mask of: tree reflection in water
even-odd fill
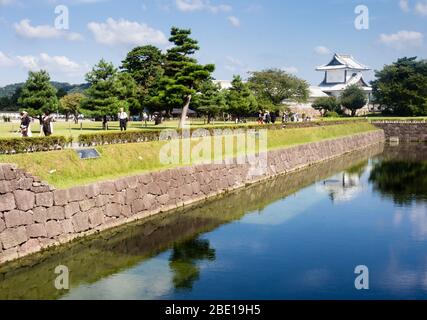
[[[427,201],[427,162],[412,162],[396,160],[396,161],[379,162],[375,164],[371,172],[369,180],[372,184],[375,191],[380,193],[385,196],[391,198],[396,204],[403,205],[408,205],[415,201]]]
[[[200,270],[197,262],[204,260],[213,261],[215,260],[215,250],[211,248],[209,241],[196,238],[174,246],[169,265],[174,274],[173,279],[173,283],[176,290],[191,290],[195,281],[199,280]]]

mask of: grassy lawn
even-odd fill
[[[167,142],[162,141],[144,143],[102,146],[97,148],[101,155],[101,159],[89,160],[80,160],[74,150],[66,150],[41,153],[10,155],[0,155],[0,163],[14,163],[58,188],[66,188],[98,181],[112,179],[150,171],[164,169],[180,165],[164,165],[159,160],[160,151]],[[268,149],[286,148],[290,146],[357,134],[378,129],[368,123],[347,124],[322,127],[316,127],[268,131]],[[237,148],[235,143],[234,150],[226,151],[224,147],[222,158],[238,155],[244,151]],[[199,141],[192,141],[192,148],[197,145]],[[181,165],[187,165],[190,163],[182,163]],[[193,158],[191,163],[196,163]],[[214,151],[211,158],[214,158]]]
[[[54,135],[59,135],[67,137],[77,137],[81,134],[88,134],[102,132],[102,122],[96,122],[84,121],[81,128],[79,124],[75,124],[72,122],[58,122],[54,123]],[[166,121],[161,125],[155,126],[153,122],[148,122],[147,128],[143,122],[129,122],[128,130],[153,130],[174,129],[178,128],[178,121]],[[19,122],[9,123],[0,122],[0,138],[7,138],[18,137],[20,136],[18,132],[19,126]],[[234,126],[235,124],[231,122],[225,122],[219,121],[208,126],[203,120],[195,120],[190,122],[192,127],[201,127],[230,126]],[[34,137],[39,136],[40,131],[40,127],[38,123],[33,123],[31,127]],[[109,127],[110,131],[118,131],[120,130],[118,122],[109,122]],[[255,124],[255,122],[248,122],[246,125]],[[243,127],[246,126],[242,124]]]

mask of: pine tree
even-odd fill
[[[169,107],[181,106],[183,110],[181,115],[180,128],[184,127],[192,98],[198,91],[202,83],[210,78],[215,66],[210,64],[208,65],[201,65],[192,56],[200,49],[196,40],[190,38],[191,30],[180,29],[173,26],[171,32],[171,36],[169,40],[175,46],[168,50],[165,57],[165,73],[162,79],[162,89],[159,93],[159,98],[163,100]]]
[[[25,109],[31,116],[41,116],[45,111],[52,112],[57,111],[59,106],[57,96],[56,97],[57,90],[50,84],[50,77],[47,71],[42,70],[38,72],[30,72],[27,80],[20,92],[20,96],[18,100],[18,104],[21,109]]]
[[[232,87],[228,91],[226,96],[227,102],[227,108],[229,113],[235,116],[239,121],[241,117],[249,115],[257,111],[258,105],[255,97],[250,90],[249,85],[243,82],[240,76],[234,76],[232,83]]]

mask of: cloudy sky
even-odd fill
[[[233,74],[246,75],[248,71],[271,67],[281,68],[297,75],[315,85],[322,81],[322,75],[314,71],[315,67],[328,62],[334,52],[353,54],[358,60],[374,69],[378,69],[402,56],[416,56],[427,58],[427,0],[366,0],[362,1],[344,0],[114,0],[0,0],[0,86],[25,80],[28,70],[48,69],[53,80],[74,83],[83,82],[85,73],[102,57],[118,66],[128,51],[136,45],[154,44],[164,49],[168,48],[168,34],[171,26],[175,26],[192,29],[194,37],[199,40],[201,47],[198,57],[202,63],[215,63],[217,67],[215,74],[216,79],[230,79]],[[368,73],[368,79],[372,79],[373,73]]]

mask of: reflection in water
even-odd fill
[[[427,200],[427,161],[417,162],[405,161],[398,159],[400,160],[386,162],[382,161],[375,164],[370,176],[370,181],[373,185],[376,191],[381,193],[386,196],[392,198],[397,204],[406,205],[414,201]]]
[[[201,235],[216,229],[220,226],[242,219],[248,212],[261,212],[271,204],[281,200],[316,182],[327,178],[349,167],[359,165],[383,150],[383,146],[377,145],[362,151],[358,151],[311,167],[303,171],[292,173],[230,194],[222,198],[202,203],[192,207],[152,217],[133,225],[125,226],[77,242],[0,267],[0,299],[58,299],[69,293],[56,290],[53,285],[56,275],[54,271],[57,265],[65,265],[70,269],[71,294],[97,284],[102,288],[103,280],[115,275],[110,282],[137,266],[141,268],[151,262],[152,258],[171,249],[172,253],[169,259],[169,267],[173,272],[173,284],[176,289],[190,289],[199,277],[200,271],[197,265],[202,260],[212,263],[217,255],[208,242],[200,238]],[[142,284],[137,297],[142,298],[153,298],[153,292],[142,294]],[[237,234],[244,239],[249,235],[242,233]],[[101,295],[105,290],[99,292],[98,297],[109,298]],[[137,288],[128,288],[128,291]],[[83,298],[84,294],[77,295]]]
[[[191,289],[195,281],[198,280],[200,274],[197,262],[202,260],[215,261],[215,250],[210,248],[209,241],[207,240],[201,240],[196,238],[185,242],[173,248],[173,252],[170,259],[170,267],[174,274],[173,281],[174,287],[177,289]]]

